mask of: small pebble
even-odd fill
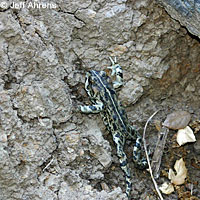
[[[181,129],[185,128],[188,124],[191,118],[191,117],[190,113],[189,113],[185,111],[176,111],[168,115],[167,116],[167,117],[163,124],[163,126],[165,126],[170,129],[177,130],[177,129]]]

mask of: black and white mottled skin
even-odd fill
[[[141,136],[129,123],[126,112],[118,99],[116,93],[114,89],[120,87],[123,83],[123,72],[121,66],[114,61],[110,58],[112,63],[112,67],[107,67],[112,70],[111,76],[116,76],[116,80],[112,83],[111,78],[103,71],[98,71],[92,70],[86,73],[85,86],[86,91],[93,105],[85,106],[80,106],[80,110],[84,113],[100,113],[105,124],[110,133],[112,134],[114,143],[116,144],[117,154],[119,158],[120,166],[125,174],[126,184],[126,193],[129,198],[130,196],[131,186],[132,188],[130,169],[127,161],[127,157],[124,151],[124,145],[126,139],[131,139],[135,140],[135,144],[133,148],[133,158],[134,162],[138,165],[138,167],[142,168],[146,167],[146,159],[142,158],[140,154],[141,150]]]

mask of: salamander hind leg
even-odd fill
[[[126,154],[125,154],[123,149],[125,141],[125,137],[124,139],[119,132],[115,132],[113,135],[113,141],[115,142],[117,150],[117,156],[119,157],[120,165],[121,168],[125,174],[126,184],[126,193],[128,197],[129,197],[132,185],[131,180],[130,172],[130,168],[129,168],[127,159]]]
[[[132,128],[136,137],[136,141],[133,149],[133,160],[136,164],[138,168],[143,169],[147,167],[147,161],[145,157],[142,157],[141,153],[142,141],[141,135],[133,128]]]

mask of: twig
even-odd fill
[[[152,170],[149,157],[148,155],[146,141],[145,139],[146,129],[149,122],[154,116],[155,115],[156,115],[159,110],[157,110],[157,111],[153,113],[147,121],[144,128],[143,134],[143,138],[144,148],[147,160],[147,161],[149,168],[150,174],[156,190],[161,200],[164,200],[160,192],[157,184],[153,176]]]
[[[160,169],[161,161],[164,149],[166,143],[167,137],[169,130],[168,128],[163,126],[159,132],[159,134],[155,150],[154,149],[154,154],[152,158],[151,165],[152,170],[153,172],[154,178],[158,178],[160,173]]]
[[[46,166],[43,170],[44,171],[50,166],[54,159],[53,157],[51,160]]]

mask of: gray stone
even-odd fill
[[[89,138],[92,145],[91,146],[89,149],[89,150],[94,157],[98,159],[101,164],[106,168],[110,166],[112,160],[111,155],[111,148],[108,142],[103,138],[101,130],[100,130],[95,121],[88,121],[88,129],[84,136]]]
[[[186,27],[190,33],[200,38],[200,1],[198,0],[183,0],[185,1],[179,0],[158,0],[164,7],[169,14],[175,19],[179,21],[181,24],[182,25]]]
[[[134,103],[138,101],[138,99],[142,96],[143,92],[143,87],[135,81],[133,80],[128,81],[124,86],[124,88],[120,93],[120,98],[123,99],[123,103],[126,105],[134,104]]]

